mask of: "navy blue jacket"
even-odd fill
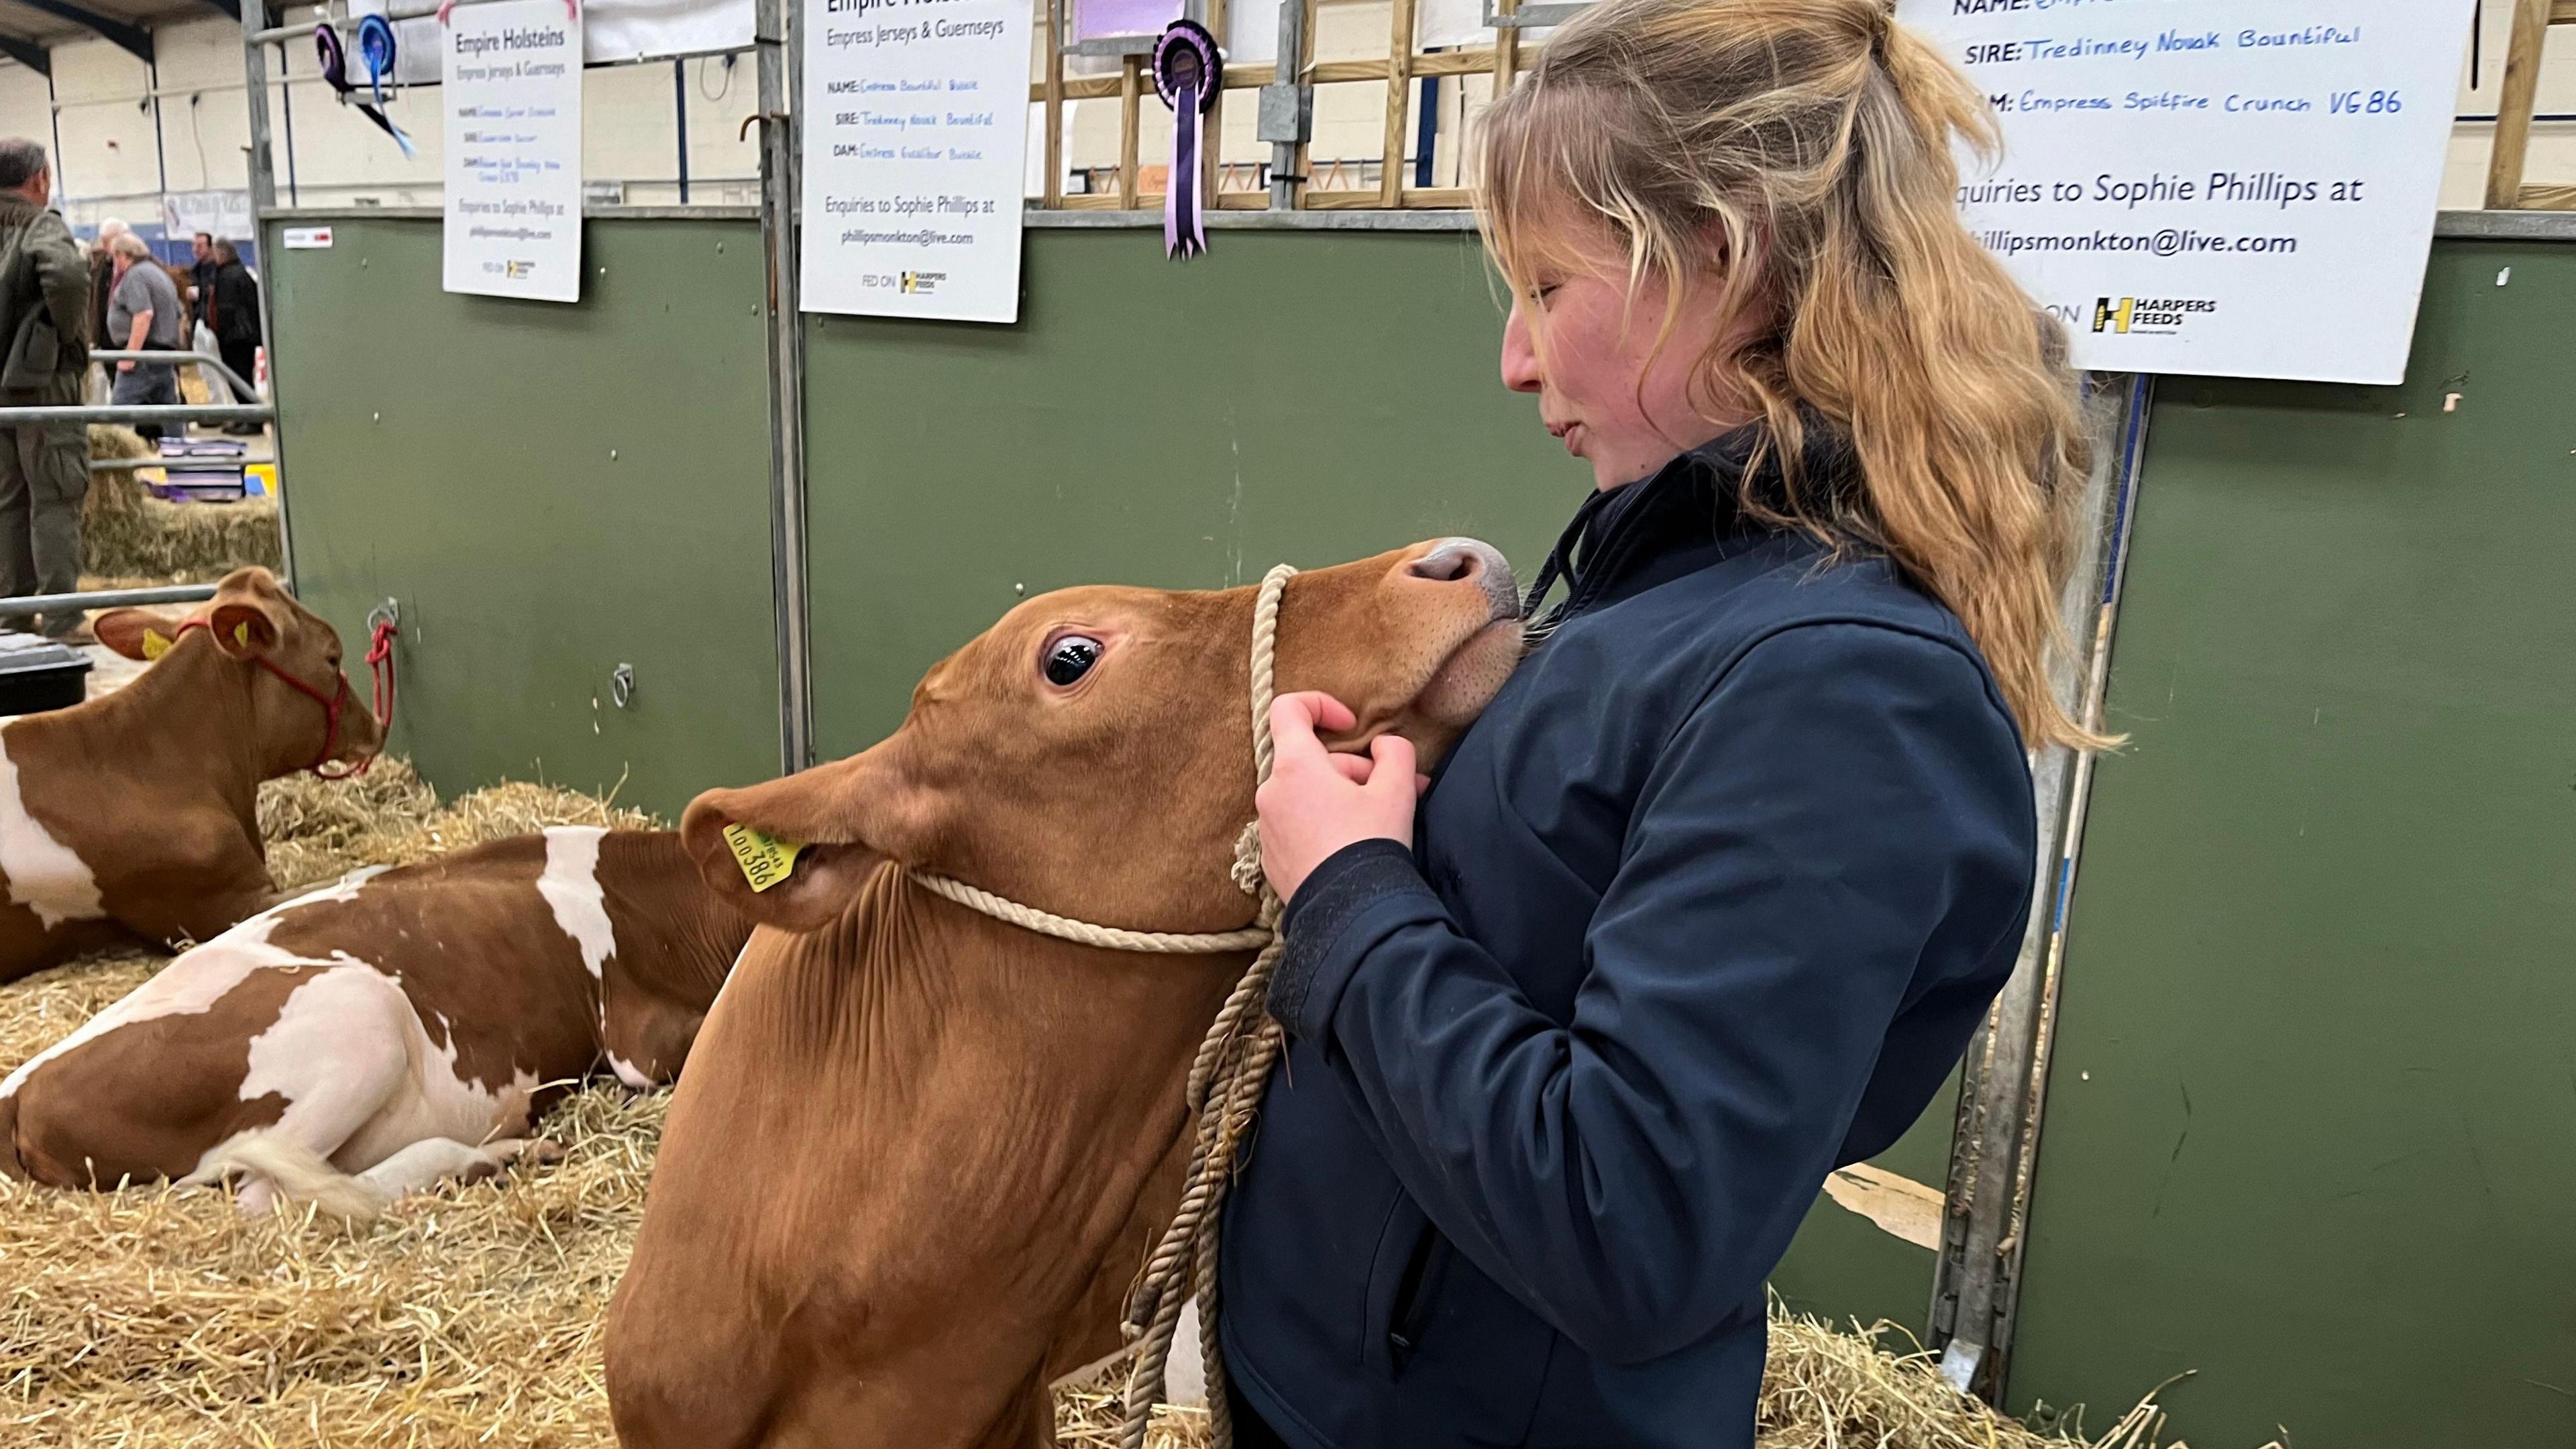
[[[1364,841],[1330,857],[1294,896],[1270,1006],[1292,1035],[1223,1227],[1224,1350],[1239,1394],[1296,1449],[1414,1449],[1442,1445],[1749,1447],[1766,1342],[1764,1284],[1830,1169],[1879,1153],[1916,1119],[1944,1080],[2015,959],[2030,903],[2035,853],[2032,787],[2010,712],[1958,619],[1881,559],[1754,524],[1737,506],[1750,431],[1738,431],[1586,506],[1552,561],[1571,582],[1559,621],[1445,762],[1419,818],[1417,850]],[[1848,468],[1824,448],[1809,467]]]

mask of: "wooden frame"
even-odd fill
[[[1049,210],[1131,210],[1161,206],[1163,195],[1140,187],[1140,131],[1151,82],[1144,56],[1123,56],[1118,73],[1067,78],[1056,35],[1046,36],[1044,76],[1030,85],[1029,101],[1042,105],[1046,178],[1038,206]],[[1403,156],[1412,100],[1411,81],[1428,78],[1489,75],[1498,95],[1516,80],[1523,62],[1519,31],[1509,27],[1498,29],[1492,46],[1424,53],[1414,47],[1418,0],[1392,0],[1388,57],[1314,63],[1315,0],[1283,0],[1306,6],[1305,49],[1294,70],[1308,86],[1383,81],[1387,83],[1381,175],[1374,189],[1315,190],[1305,185],[1306,147],[1298,147],[1298,209],[1461,209],[1471,204],[1466,187],[1416,187],[1407,183]],[[1120,102],[1117,184],[1115,190],[1068,196],[1064,189],[1066,101],[1114,98]],[[1202,158],[1201,193],[1215,210],[1269,210],[1272,201],[1265,190],[1221,190],[1219,153],[1226,93],[1269,86],[1280,77],[1276,63],[1224,64]],[[1209,29],[1223,35],[1228,0],[1208,0]],[[1515,14],[1519,0],[1493,0],[1498,15]]]
[[[2490,209],[2576,210],[2576,185],[2526,185],[2523,180],[2536,102],[2541,58],[2550,26],[2576,23],[2576,0],[2516,0],[2499,99],[2484,205]]]

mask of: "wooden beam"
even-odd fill
[[[2511,209],[2518,204],[2536,98],[2540,64],[2554,0],[2516,0],[2497,112],[2484,205],[2490,209]]]
[[[1414,55],[1408,58],[1408,73],[1413,78],[1462,76],[1486,72],[1494,64],[1494,51],[1485,48]],[[1389,74],[1389,61],[1378,57],[1321,63],[1313,67],[1308,78],[1314,84],[1350,83],[1384,79]]]
[[[1405,188],[1393,207],[1388,204],[1381,189],[1314,191],[1306,193],[1305,209],[1324,210],[1434,209],[1442,210],[1465,209],[1472,205],[1469,189],[1461,187]]]
[[[1220,51],[1218,85],[1200,140],[1200,164],[1201,182],[1198,193],[1201,206],[1206,209],[1216,209],[1220,172],[1218,162],[1223,147],[1224,85],[1224,67]],[[1227,0],[1207,0],[1206,26],[1221,46],[1227,31]]]
[[[2564,24],[2576,24],[2576,0],[2553,0],[2548,22],[2553,25]]]
[[[1496,42],[1491,53],[1493,84],[1492,100],[1500,100],[1515,81],[1519,63],[1520,31],[1518,26],[1506,25],[1496,30]],[[1519,0],[1494,0],[1497,17],[1508,18],[1517,12]]]
[[[1045,207],[1056,208],[1064,205],[1064,120],[1066,93],[1065,60],[1059,33],[1061,18],[1072,0],[1051,0],[1048,11],[1046,75],[1037,99],[1044,101],[1044,162],[1046,170],[1041,202]]]
[[[2554,184],[2534,184],[2521,187],[2517,197],[2518,209],[2546,211],[2576,211],[2576,185]]]
[[[1135,209],[1138,205],[1140,106],[1144,56],[1131,54],[1121,57],[1120,85],[1121,113],[1119,180],[1118,193],[1121,209]]]
[[[1065,99],[1098,99],[1120,95],[1122,81],[1117,74],[1067,78],[1063,83]],[[1227,90],[1250,89],[1269,84],[1275,79],[1276,67],[1269,63],[1243,63],[1225,65],[1222,77],[1223,88]],[[1032,83],[1030,93],[1031,102],[1042,101],[1045,97],[1044,83]]]
[[[1399,207],[1404,187],[1405,140],[1409,116],[1411,63],[1413,59],[1416,9],[1415,0],[1392,0],[1390,53],[1388,60],[1385,128],[1383,141],[1380,197],[1387,208]]]

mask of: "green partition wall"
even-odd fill
[[[1022,322],[1006,327],[811,316],[806,340],[814,672],[818,740],[826,756],[861,748],[897,723],[919,673],[1031,592],[1098,580],[1190,588],[1253,582],[1273,563],[1326,564],[1453,532],[1486,537],[1530,573],[1589,486],[1589,474],[1536,425],[1535,405],[1499,385],[1500,312],[1473,237],[1457,233],[1223,231],[1207,257],[1183,265],[1165,259],[1158,231],[1033,228],[1026,237]]]
[[[2012,1404],[2088,1402],[2096,1430],[2167,1374],[2192,1373],[2165,1401],[2199,1449],[2263,1444],[2285,1426],[2293,1449],[2413,1449],[2576,1444],[2576,568],[2576,408],[2570,405],[2576,247],[2444,241],[2435,248],[2407,384],[2392,389],[2165,378],[2157,388],[2109,693],[2110,723],[2132,742],[2098,769],[2077,889],[2011,1385]]]
[[[771,576],[763,266],[757,226],[747,221],[627,220],[586,224],[584,300],[571,305],[450,295],[440,289],[441,226],[435,216],[335,220],[329,249],[284,250],[271,226],[278,397],[298,588],[358,650],[368,608],[388,595],[402,604],[401,691],[393,744],[444,790],[537,777],[592,790],[623,784],[621,799],[670,814],[707,783],[773,774],[778,760],[778,690]],[[637,686],[629,708],[614,705],[609,680],[618,664],[633,665]]]

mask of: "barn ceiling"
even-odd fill
[[[238,0],[0,0],[0,46],[10,58],[31,64],[46,46],[99,36],[141,56],[150,52],[149,30],[156,24],[219,13],[238,17]]]

